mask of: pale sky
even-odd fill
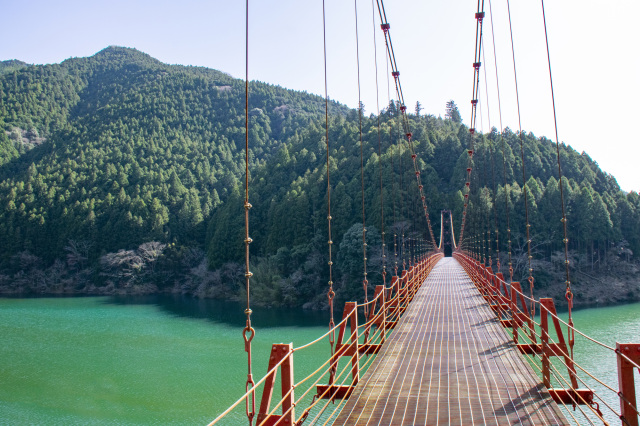
[[[58,1],[24,0],[0,0],[0,13],[4,18],[0,30],[0,60],[17,59],[36,64],[56,63],[71,57],[89,56],[110,45],[134,47],[166,63],[203,66],[217,69],[244,79],[244,0],[164,0],[62,0]],[[639,40],[636,21],[640,13],[639,0],[546,0],[546,10],[560,139],[577,150],[586,152],[607,172],[613,174],[624,191],[640,190],[637,166],[640,155],[640,78]],[[413,111],[416,101],[420,101],[426,113],[444,116],[445,104],[451,98],[459,105],[465,124],[469,124],[472,92],[476,0],[387,0],[385,4],[408,110]],[[321,0],[250,1],[250,78],[317,94],[324,95]],[[554,140],[553,119],[540,0],[510,0],[523,130]],[[329,96],[354,108],[358,103],[354,2],[345,0],[326,0]],[[503,125],[518,130],[512,60],[505,0],[491,1],[495,30]],[[362,97],[367,113],[376,111],[372,10],[372,0],[357,0]],[[488,103],[483,79],[481,86],[482,121],[476,126],[485,131],[499,123],[488,0],[485,1],[485,57],[482,69],[487,71]],[[384,43],[376,14],[375,36],[377,41],[380,107],[388,103]]]

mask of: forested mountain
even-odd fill
[[[0,74],[5,73],[11,72],[27,66],[29,66],[30,65],[22,61],[16,60],[2,60],[4,61],[0,61]]]
[[[237,297],[242,292],[244,133],[244,83],[218,71],[203,68],[166,65],[135,49],[110,47],[89,58],[75,58],[45,66],[3,62],[0,72],[0,215],[0,284],[5,292],[88,293],[176,291],[206,297]],[[255,299],[262,304],[322,306],[327,280],[327,200],[324,101],[321,97],[252,81],[250,88],[251,228]],[[596,276],[621,260],[632,266],[634,253],[640,253],[640,199],[636,193],[623,194],[612,176],[607,175],[587,156],[562,145],[563,173],[569,178],[566,186],[572,254],[576,259],[575,267]],[[379,117],[363,116],[363,148],[365,155],[365,208],[370,249],[371,286],[380,281],[381,249],[380,163],[382,170],[387,266],[392,271],[395,232],[397,251],[402,248],[402,236],[428,235],[418,212],[415,178],[406,143],[400,138],[397,108],[392,102]],[[340,300],[358,297],[362,276],[359,111],[331,102],[330,127],[333,234],[337,290]],[[440,209],[452,208],[458,229],[461,213],[469,131],[457,120],[409,115],[433,225],[438,225]],[[477,141],[471,217],[493,219],[492,190],[495,179],[500,235],[505,236],[505,193],[509,193],[515,256],[522,256],[524,221],[518,135],[507,129],[501,134],[494,130]],[[555,145],[530,133],[525,135],[525,156],[537,261],[554,264],[561,242]],[[541,267],[540,287],[554,281],[553,275]],[[502,138],[506,143],[506,192],[502,161]],[[405,239],[406,259],[415,245]],[[626,298],[637,297],[634,288]]]

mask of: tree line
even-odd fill
[[[242,292],[244,133],[244,83],[221,72],[203,68],[166,65],[135,49],[110,47],[89,58],[77,58],[46,66],[16,66],[0,73],[0,209],[0,267],[3,286],[39,292],[51,291],[55,284],[39,285],[38,271],[46,277],[60,276],[58,287],[73,291],[179,291],[204,297],[240,297]],[[318,96],[252,81],[249,114],[252,253],[256,300],[263,304],[323,307],[327,280],[327,199],[324,100]],[[371,287],[380,282],[383,267],[391,274],[395,266],[428,249],[426,224],[421,214],[411,157],[399,123],[398,105],[391,103],[379,115],[363,116],[365,199]],[[494,129],[478,139],[474,168],[478,180],[470,197],[477,230],[497,214],[499,235],[506,235],[505,199],[509,201],[514,242],[523,241],[522,187],[530,192],[532,225],[541,258],[551,259],[562,246],[558,222],[559,206],[555,144],[543,137],[524,133],[527,183],[521,181],[518,133]],[[571,249],[587,256],[592,270],[616,254],[631,262],[640,249],[640,200],[637,193],[623,194],[612,176],[605,174],[587,155],[561,145]],[[331,101],[329,131],[333,232],[338,297],[344,300],[358,296],[362,278],[360,151],[358,129],[360,112]],[[457,232],[461,215],[469,133],[451,101],[444,119],[422,113],[419,104],[409,119],[432,224],[438,224],[440,209],[452,209]],[[150,261],[146,244],[152,244],[158,257]],[[382,259],[382,236],[387,257]],[[506,165],[502,168],[502,140]],[[380,173],[384,186],[380,195]]]

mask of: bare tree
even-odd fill
[[[156,262],[161,255],[165,248],[167,244],[163,244],[156,241],[152,241],[140,245],[137,251],[139,255],[142,259],[149,267],[152,273],[154,271]]]
[[[78,270],[84,269],[86,263],[88,259],[88,254],[91,247],[93,243],[86,241],[78,241],[70,239],[67,246],[64,248],[67,253],[67,263],[71,268],[75,268]]]
[[[162,253],[166,245],[158,242],[148,242],[139,246],[137,250],[121,250],[117,252],[104,255],[100,258],[100,263],[102,267],[104,275],[121,280],[125,280],[127,286],[142,278],[146,274],[154,270],[155,264]]]

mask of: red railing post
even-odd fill
[[[257,419],[257,423],[263,426],[269,426],[277,424],[288,425],[293,425],[295,420],[294,396],[293,353],[293,347],[291,343],[288,344],[273,344],[268,366],[268,371],[270,371],[284,359],[280,367],[282,375],[281,380],[282,404],[282,415],[269,415],[269,409],[273,393],[277,373],[277,369],[270,374],[265,382],[259,411]]]
[[[352,385],[356,385],[359,380],[359,362],[358,339],[357,303],[355,302],[346,302],[345,306],[345,310],[349,309],[351,310],[349,323],[350,322],[351,335],[349,341],[349,346],[346,352],[351,354],[352,371],[351,371],[353,380]]]
[[[549,347],[548,320],[548,312],[545,306],[541,303],[540,315],[541,315],[540,322],[541,320],[541,336],[542,348],[541,352],[542,358],[542,367],[543,383],[547,388],[551,388],[550,377],[550,363],[549,359],[550,353]]]
[[[378,321],[377,326],[381,331],[381,343],[384,343],[386,340],[386,313],[387,309],[386,302],[386,291],[384,285],[380,285],[376,287],[376,292],[380,292],[380,302],[381,308],[380,313],[380,317]]]
[[[619,392],[621,411],[621,419],[623,425],[634,426],[639,426],[638,409],[635,389],[634,370],[635,366],[622,356],[624,355],[637,364],[640,364],[640,344],[632,344],[616,343],[617,362],[619,386]]]
[[[518,340],[519,319],[517,301],[517,293],[520,288],[520,284],[517,282],[511,282],[511,297],[510,301],[511,317],[511,326],[512,328],[513,342],[518,345]]]

